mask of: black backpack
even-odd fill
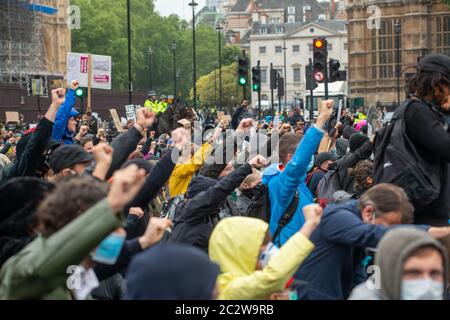
[[[250,202],[245,216],[260,219],[270,224],[271,212],[271,207],[269,194],[269,190],[267,185],[262,185],[262,186],[256,195],[252,198]],[[291,221],[295,213],[298,206],[299,200],[299,194],[298,189],[292,201],[282,216],[279,221],[278,227],[272,237],[273,243],[277,243],[279,247],[280,245],[279,236],[284,227]]]
[[[418,153],[414,145],[406,133],[405,114],[410,104],[415,101],[422,102],[415,100],[406,100],[395,113],[391,122],[388,126],[377,133],[375,147],[374,178],[376,183],[391,183],[403,188],[413,203],[421,205],[428,205],[434,201],[439,197],[441,187],[440,176],[441,175],[440,168],[436,168],[425,161]]]

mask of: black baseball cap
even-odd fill
[[[75,144],[73,145],[65,145],[58,148],[54,151],[49,161],[50,168],[52,169],[55,174],[59,173],[63,170],[71,167],[77,164],[89,163],[93,161],[93,156],[84,150],[81,146]]]

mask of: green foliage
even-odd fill
[[[153,50],[153,89],[157,90],[158,94],[173,94],[173,53],[171,49],[172,42],[176,40],[177,46],[176,57],[177,61],[178,85],[182,97],[186,97],[192,86],[192,32],[191,25],[177,16],[162,17],[155,11],[153,0],[131,0],[132,46],[132,59],[134,86],[134,90],[150,90],[150,58],[148,52],[150,46]],[[72,0],[71,4],[80,6],[81,12],[81,30],[72,30],[72,51],[76,52],[108,55],[112,56],[113,72],[113,90],[126,90],[128,86],[128,63],[127,20],[126,1],[94,0]],[[202,77],[218,67],[218,38],[217,31],[213,28],[205,25],[201,25],[196,28],[197,52],[197,76]],[[223,65],[232,63],[240,51],[235,47],[225,47],[223,51]]]
[[[237,88],[237,75],[236,70],[237,66],[236,62],[222,68],[222,86],[223,90],[222,97],[223,106],[231,107],[243,99],[242,87]],[[197,83],[197,92],[200,98],[201,104],[214,105],[219,101],[219,71],[217,69],[199,79]],[[193,93],[191,89],[190,96],[192,99]]]

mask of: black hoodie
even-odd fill
[[[187,200],[180,209],[181,211],[175,223],[169,243],[184,243],[193,245],[207,252],[209,239],[211,233],[214,227],[213,218],[217,217],[221,204],[242,182],[246,177],[252,173],[252,168],[249,164],[245,164],[218,182],[213,179],[201,176],[195,177],[189,186],[187,193]]]

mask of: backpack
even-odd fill
[[[331,202],[334,194],[338,191],[343,190],[342,182],[340,180],[339,172],[337,168],[337,170],[329,170],[319,183],[317,190],[317,197],[319,204],[322,208],[326,208],[327,204]]]
[[[271,212],[271,207],[268,186],[263,184],[257,194],[252,198],[250,202],[245,216],[260,219],[270,224]],[[298,190],[297,190],[293,199],[283,215],[281,217],[279,221],[277,229],[273,235],[273,244],[278,242],[278,246],[281,247],[279,236],[284,227],[291,221],[295,213],[298,206],[299,200],[299,194]]]
[[[253,218],[261,219],[267,223],[270,223],[271,210],[269,194],[268,185],[263,184],[256,194],[253,197],[250,201],[245,216]]]
[[[441,184],[440,180],[441,170],[427,163],[418,153],[414,145],[406,133],[405,112],[413,101],[422,102],[418,100],[406,100],[395,113],[391,122],[388,126],[377,133],[375,147],[374,178],[376,183],[391,183],[403,188],[413,203],[421,205],[428,205],[437,199],[440,194]]]

